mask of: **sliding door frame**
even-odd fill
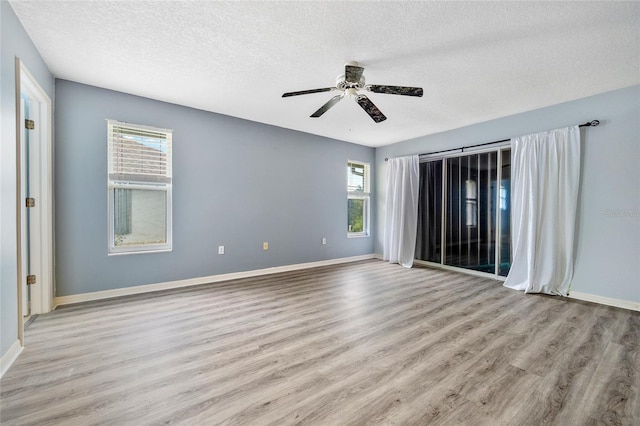
[[[496,277],[499,276],[499,272],[502,261],[500,254],[501,254],[502,226],[501,228],[501,213],[502,203],[501,198],[502,170],[503,166],[502,161],[502,155],[503,149],[499,149],[497,152],[497,173],[496,180],[497,178],[497,190],[496,197],[498,202],[496,204],[496,230],[495,257],[495,268],[494,272]]]
[[[475,276],[495,279],[503,282],[507,278],[499,274],[500,267],[501,239],[502,226],[499,211],[501,207],[500,192],[500,185],[502,181],[502,152],[511,146],[510,141],[507,141],[487,147],[461,149],[445,153],[421,155],[420,162],[442,161],[442,187],[441,210],[441,240],[440,244],[441,248],[440,263],[414,259],[415,264],[460,272]],[[496,195],[496,240],[494,250],[495,264],[493,273],[483,272],[471,269],[453,266],[445,264],[446,260],[446,251],[447,201],[448,184],[447,175],[448,162],[446,159],[486,153],[497,152],[497,172],[496,181],[498,185]]]

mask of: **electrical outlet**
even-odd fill
[[[263,250],[265,250],[265,251],[269,249],[269,246],[268,242],[263,242]]]
[[[218,253],[219,255],[223,255],[225,252],[225,247],[222,245],[218,247]]]
[[[323,237],[321,241],[322,245],[326,245],[327,244],[327,240],[326,237]]]

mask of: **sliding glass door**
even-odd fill
[[[497,183],[497,152],[471,155],[445,159],[447,172],[446,189],[446,226],[445,239],[446,255],[443,264],[491,273],[495,272],[496,201]]]
[[[416,259],[461,268],[493,274],[507,275],[510,265],[510,149],[499,150],[435,159],[421,163],[420,168],[420,183],[416,253]]]
[[[500,231],[499,248],[500,246],[499,257],[499,262],[498,274],[506,277],[509,271],[511,264],[511,217],[510,213],[511,191],[511,182],[510,178],[511,166],[511,149],[501,150],[501,173],[499,195],[499,207]]]

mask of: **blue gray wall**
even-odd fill
[[[56,80],[56,153],[55,157],[56,235],[56,267],[57,297],[111,289],[353,256],[373,253],[373,238],[347,238],[346,226],[347,214],[346,165],[348,160],[374,161],[374,149],[311,135],[62,80]],[[107,256],[107,119],[173,129],[173,252],[163,253]],[[225,255],[217,255],[218,245],[225,245]],[[263,251],[261,244],[269,241],[269,251]],[[321,237],[327,237],[327,245],[321,245]]]
[[[601,119],[601,126],[582,130],[582,168],[577,225],[577,247],[574,278],[572,285],[573,291],[640,303],[640,166],[640,85],[598,95],[437,134],[391,145],[376,150],[376,200],[377,226],[375,251],[382,254],[382,238],[384,231],[384,218],[386,166],[383,158],[435,151],[497,140],[581,123],[594,119]]]
[[[3,0],[0,4],[0,102],[1,109],[0,128],[0,255],[0,356],[4,355],[11,345],[18,339],[17,288],[17,257],[16,246],[17,242],[16,217],[16,112],[15,57],[20,58],[34,77],[52,100],[54,93],[54,80],[52,75],[20,23],[8,2]]]

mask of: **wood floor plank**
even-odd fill
[[[525,425],[640,424],[640,313],[556,297],[523,294],[504,288],[498,281],[420,267],[409,269],[372,260],[211,284],[67,306],[36,318],[25,331],[27,347],[0,382],[0,424],[12,425],[277,424],[422,424]]]

